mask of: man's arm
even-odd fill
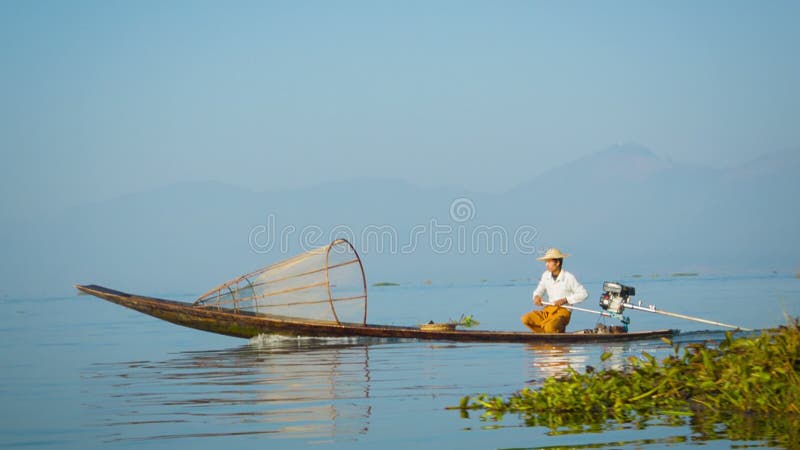
[[[533,293],[532,298],[534,302],[537,306],[542,306],[542,295],[546,292],[546,288],[544,280],[544,277],[542,277]]]
[[[580,284],[574,276],[571,279],[571,293],[566,296],[566,302],[570,304],[576,304],[581,302],[588,298],[588,293],[586,289]]]

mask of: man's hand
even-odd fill
[[[543,305],[542,300],[543,300],[542,297],[537,295],[537,296],[534,297],[534,304],[537,306],[541,306]]]

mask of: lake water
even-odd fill
[[[669,350],[660,340],[621,344],[568,345],[480,344],[258,338],[249,341],[214,335],[173,325],[89,296],[72,296],[68,298],[1,300],[0,325],[0,448],[101,448],[299,448],[311,445],[326,449],[351,448],[477,448],[606,447],[625,448],[770,446],[774,436],[737,436],[723,426],[701,430],[689,423],[677,426],[655,422],[633,425],[608,424],[590,432],[527,425],[513,414],[498,422],[482,420],[479,413],[465,417],[445,407],[457,404],[462,396],[481,392],[506,395],[573,367],[623,365],[625,357],[646,351],[662,357]],[[800,280],[788,277],[628,279],[644,301],[664,309],[754,328],[771,327],[785,323],[784,315],[800,316]],[[442,286],[402,286],[370,289],[370,323],[415,324],[432,320],[442,321],[467,313],[481,321],[481,329],[523,330],[518,317],[530,307],[530,284],[510,283]],[[632,311],[632,330],[673,328],[683,330],[679,340],[694,341],[720,337],[707,325]],[[574,312],[570,330],[594,327],[597,316]],[[601,281],[585,282],[592,296],[583,305],[595,309]],[[142,292],[141,293],[190,301],[195,296]],[[601,364],[600,354],[611,350],[615,356]]]

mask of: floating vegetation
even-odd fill
[[[697,276],[700,274],[696,272],[677,272],[672,274],[672,277],[692,277]]]
[[[427,323],[420,325],[420,329],[428,331],[454,331],[457,327],[470,328],[478,326],[480,323],[470,315],[461,314],[460,318],[457,320],[451,319],[447,322],[443,323],[437,323],[431,320]]]
[[[472,315],[461,314],[458,320],[449,320],[449,323],[454,324],[458,326],[466,328],[470,328],[478,326],[481,323],[474,319]]]
[[[630,278],[642,278],[642,274],[634,274],[630,276],[632,277]]]
[[[382,281],[384,282],[377,282],[372,284],[373,287],[378,287],[395,286],[399,286],[401,285],[399,283],[389,282]]]
[[[630,366],[622,370],[612,369],[596,370],[588,365],[584,374],[571,369],[562,378],[549,378],[538,388],[525,388],[507,398],[483,394],[463,397],[459,406],[451,408],[461,410],[464,417],[471,410],[482,410],[484,420],[499,420],[507,413],[519,414],[528,426],[568,427],[574,431],[598,430],[610,421],[639,424],[654,418],[677,425],[693,424],[714,433],[716,424],[725,424],[728,435],[744,429],[739,438],[764,436],[777,439],[779,444],[795,444],[800,441],[800,319],[793,319],[788,326],[762,332],[759,336],[734,338],[730,331],[719,344],[689,344],[681,346],[664,339],[673,349],[673,353],[660,361],[643,351],[641,358],[629,357]],[[606,353],[600,357],[604,361],[613,355]]]

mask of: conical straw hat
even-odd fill
[[[537,258],[537,260],[544,261],[552,259],[562,259],[571,255],[562,253],[559,249],[555,248],[549,248],[543,256]]]

